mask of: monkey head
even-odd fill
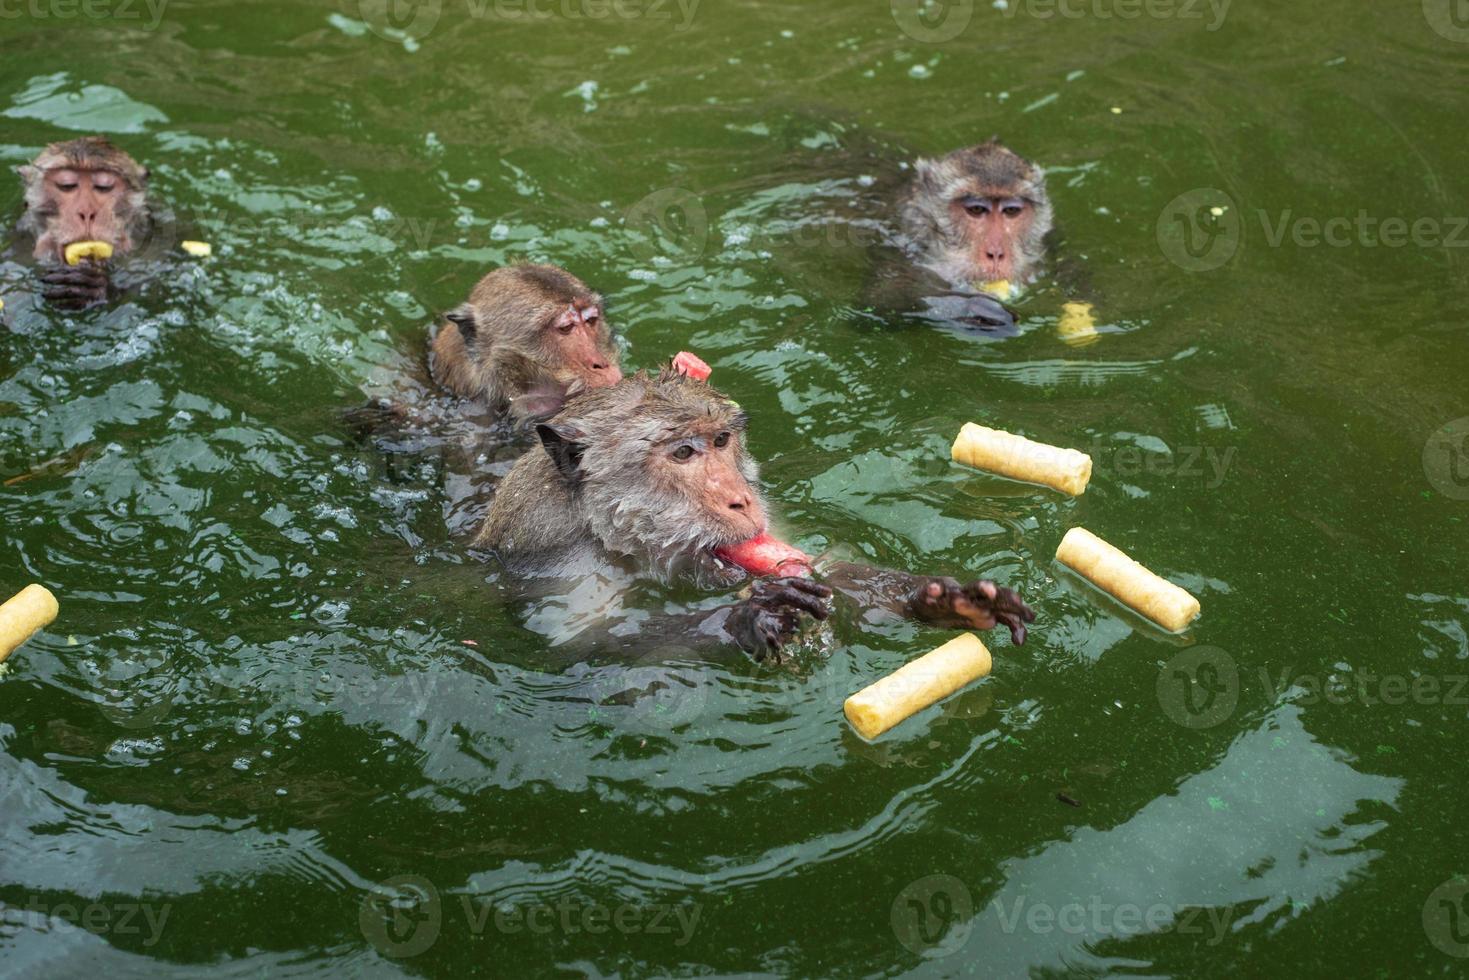
[[[954,283],[1001,280],[1026,281],[1044,252],[1044,239],[1052,224],[1052,210],[1041,169],[992,138],[989,142],[952,152],[937,160],[919,159],[914,180],[902,207],[903,229],[923,253],[923,262]]]
[[[739,582],[747,574],[733,563],[715,556],[715,550],[750,540],[766,530],[766,506],[756,484],[759,468],[745,448],[746,414],[707,384],[668,369],[653,377],[642,372],[614,386],[584,393],[551,421],[536,429],[560,479],[569,487],[585,529],[611,555],[632,557],[640,567],[666,579],[682,573],[703,584]]]
[[[35,237],[34,258],[62,261],[65,247],[75,242],[94,240],[109,243],[117,254],[129,251],[148,225],[147,189],[148,171],[103,137],[93,136],[50,144],[32,163],[18,168],[25,186],[25,212],[19,228]]]
[[[604,314],[602,298],[579,279],[556,266],[524,264],[493,270],[476,285],[468,301],[446,315],[449,323],[435,336],[432,369],[440,383],[462,397],[481,398],[497,411],[508,411],[517,422],[547,418],[559,411],[570,396],[621,381],[620,353]]]

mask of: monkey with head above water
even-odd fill
[[[521,457],[500,487],[475,545],[492,551],[509,573],[519,578],[615,578],[617,574],[690,580],[704,587],[739,587],[753,575],[776,574],[755,580],[751,596],[729,605],[690,614],[638,619],[643,636],[733,642],[759,659],[780,658],[780,649],[794,637],[805,615],[824,620],[833,586],[865,608],[880,608],[942,627],[985,630],[1003,622],[1020,644],[1034,615],[1015,592],[982,580],[963,586],[956,580],[835,562],[821,570],[825,584],[809,577],[809,559],[767,537],[767,507],[757,487],[757,465],[745,449],[746,416],[736,405],[704,383],[667,369],[655,377],[640,373],[613,386],[584,392],[555,418],[536,427],[542,446]],[[764,561],[761,550],[774,550],[776,558]]]
[[[472,528],[482,516],[493,484],[482,477],[486,468],[505,467],[520,452],[522,430],[553,415],[580,392],[620,381],[620,351],[606,316],[603,298],[571,273],[553,265],[518,264],[492,270],[479,281],[466,301],[448,312],[442,323],[431,329],[428,356],[399,356],[372,387],[369,405],[346,412],[347,426],[393,456],[436,454],[445,471],[450,526],[455,532]]]
[[[435,380],[446,390],[462,398],[475,399],[491,411],[520,424],[556,414],[568,398],[586,389],[613,384],[621,379],[620,354],[603,311],[604,300],[579,279],[555,265],[523,264],[493,270],[479,281],[465,303],[446,314],[447,323],[432,337],[429,367]]]
[[[30,163],[17,168],[25,187],[25,211],[16,227],[22,243],[30,246],[31,257],[40,263],[44,298],[57,306],[82,308],[106,301],[113,287],[109,259],[83,258],[74,266],[66,265],[66,246],[96,240],[111,248],[113,261],[131,253],[148,238],[153,218],[148,192],[148,170],[102,136],[91,136],[51,144]]]
[[[1042,169],[994,139],[934,159],[919,159],[897,209],[907,263],[892,263],[880,271],[871,296],[879,307],[911,313],[922,319],[1006,331],[1014,328],[1014,314],[996,297],[1033,280],[1045,256],[1053,222],[1052,208]]]

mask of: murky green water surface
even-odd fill
[[[40,580],[61,596],[62,618],[14,657],[0,689],[0,959],[7,974],[613,974],[1221,975],[1462,972],[1469,633],[1469,444],[1440,427],[1469,415],[1465,99],[1469,44],[1444,4],[1248,3],[1126,18],[1115,5],[953,7],[944,23],[853,2],[705,3],[600,19],[444,0],[443,5],[204,3],[92,8],[13,6],[0,21],[0,160],[16,166],[52,138],[107,131],[152,168],[156,190],[216,251],[110,309],[73,317],[33,308],[21,266],[4,265],[0,374],[0,593]],[[840,701],[946,634],[863,621],[852,609],[788,671],[667,653],[566,663],[502,597],[444,520],[454,489],[433,457],[386,461],[348,440],[337,420],[372,372],[493,265],[525,257],[562,263],[604,291],[637,367],[692,348],[750,413],[770,495],[797,542],[914,570],[993,577],[1023,589],[1041,618],[1025,648],[996,637],[994,675],[869,746],[849,732]],[[1048,166],[1065,242],[1062,260],[1021,300],[1022,334],[1000,342],[882,320],[863,308],[877,202],[903,160],[998,134]],[[1055,544],[1082,523],[1200,595],[1205,616],[1184,639],[1163,636],[1056,570]],[[1098,474],[1078,501],[997,481],[947,463],[948,440],[969,419],[1092,451]],[[1062,302],[1091,299],[1101,337],[1072,347],[1056,332]],[[7,221],[22,197],[14,180],[0,185]]]

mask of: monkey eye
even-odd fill
[[[1014,218],[1019,216],[1024,211],[1024,205],[1019,203],[1008,203],[1002,208],[1003,214],[1007,217]]]
[[[694,456],[695,450],[690,445],[682,445],[675,449],[671,454],[674,459],[680,462],[686,462]]]
[[[731,433],[727,431],[718,434],[713,441],[713,445],[717,448],[724,448],[729,444],[731,437]]]
[[[574,329],[576,325],[574,320],[567,320],[557,324],[557,328],[560,333],[564,335],[570,334]]]
[[[68,181],[58,181],[57,186],[61,191],[66,192],[76,191],[79,182],[72,180]]]
[[[990,206],[988,202],[982,199],[976,198],[966,198],[961,202],[967,213],[976,217],[982,217],[990,214]]]

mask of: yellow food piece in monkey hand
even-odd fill
[[[64,258],[67,265],[72,266],[78,265],[83,258],[91,258],[101,261],[107,260],[112,257],[114,250],[112,245],[106,242],[98,241],[81,241],[67,245],[64,250]]]
[[[212,247],[210,243],[199,241],[189,240],[185,240],[180,243],[180,247],[189,255],[198,258],[206,258],[212,256]]]
[[[951,456],[956,461],[1020,481],[1044,485],[1075,496],[1083,495],[1089,482],[1093,464],[1090,456],[1077,450],[1057,447],[1033,441],[1022,436],[966,422],[951,449]]]
[[[847,698],[842,708],[847,719],[863,738],[874,739],[914,714],[943,699],[971,682],[989,674],[992,666],[991,654],[978,637],[966,632]]]
[[[54,596],[41,585],[32,584],[0,606],[0,662],[4,661],[18,647],[27,640],[37,631],[54,621],[59,611],[59,605]]]
[[[1200,602],[1186,590],[1160,577],[1119,550],[1083,528],[1075,527],[1067,532],[1057,550],[1055,557],[1128,606],[1172,632],[1182,631],[1200,612]]]
[[[1063,341],[1073,346],[1084,346],[1095,342],[1100,336],[1096,328],[1091,304],[1083,302],[1068,302],[1063,304],[1062,313],[1059,319],[1057,329],[1058,334]]]

